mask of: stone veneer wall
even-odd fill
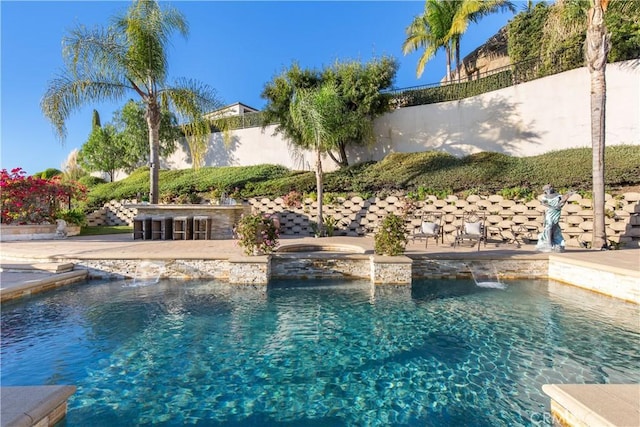
[[[73,262],[77,267],[87,269],[91,279],[122,279],[129,278],[152,279],[161,278],[194,279],[201,278],[227,280],[229,276],[229,260],[194,260],[190,259],[162,260],[146,260],[130,259],[91,260],[81,259],[69,259],[68,262]]]
[[[294,254],[276,254],[271,257],[271,277],[275,279],[298,278],[305,279],[309,279],[368,278],[370,277],[371,266],[370,255],[360,255],[342,254],[338,257],[330,254],[311,254],[296,253]]]
[[[298,253],[211,260],[91,260],[69,259],[77,268],[87,270],[89,278],[112,279],[136,278],[148,280],[162,278],[191,279],[218,279],[237,284],[266,284],[272,279],[369,279],[376,284],[410,284],[413,279],[483,279],[491,278],[495,280],[497,275],[499,279],[539,279],[548,277],[548,259],[531,260],[497,259],[470,260],[458,259],[435,260],[427,257],[411,257],[405,256],[389,257],[372,255],[342,254],[339,258],[331,254],[306,254]]]
[[[487,222],[490,238],[513,238],[513,228],[522,225],[536,226],[541,231],[545,208],[539,200],[525,201],[508,200],[499,195],[485,196],[472,195],[462,199],[452,195],[442,200],[430,195],[425,201],[416,202],[412,208],[403,197],[394,196],[365,199],[359,197],[343,198],[332,204],[324,204],[324,217],[334,217],[338,224],[334,235],[361,236],[374,233],[380,221],[390,213],[402,214],[405,209],[411,209],[406,219],[408,231],[412,233],[420,228],[421,218],[424,213],[435,211],[443,212],[443,226],[445,243],[452,243],[463,212],[473,210],[482,210],[488,213]],[[605,207],[608,214],[606,219],[607,235],[609,239],[617,243],[627,244],[640,241],[640,193],[626,193],[619,197],[614,198],[607,194]],[[283,199],[254,198],[249,200],[253,210],[270,215],[274,214],[278,216],[281,226],[281,234],[308,236],[312,234],[310,222],[316,220],[317,202],[307,199],[298,207],[286,206]],[[568,246],[580,246],[581,242],[590,242],[593,225],[592,201],[575,194],[569,200],[563,209],[561,225]]]
[[[444,212],[443,222],[444,238],[446,244],[453,242],[456,229],[460,224],[462,213],[471,210],[485,210],[488,214],[487,221],[490,237],[513,239],[512,229],[521,225],[531,225],[541,229],[545,209],[538,200],[527,201],[509,200],[498,195],[484,196],[471,195],[464,199],[452,195],[443,200],[430,195],[425,201],[416,202],[407,217],[407,228],[411,234],[420,228],[422,214],[432,211]],[[401,214],[408,204],[402,196],[364,199],[356,196],[346,199],[339,197],[337,202],[324,205],[324,217],[333,217],[338,225],[334,235],[361,236],[374,233],[380,221],[389,213]],[[640,193],[630,192],[618,197],[606,196],[605,208],[608,215],[606,219],[607,235],[610,241],[623,244],[640,242]],[[281,224],[281,234],[307,236],[312,235],[310,221],[315,221],[316,202],[306,198],[300,207],[286,206],[282,198],[253,198],[248,201],[254,211],[266,214],[277,214]],[[593,227],[592,201],[576,194],[570,197],[563,210],[560,224],[568,246],[577,247],[590,241]],[[89,225],[131,225],[138,210],[125,206],[129,201],[112,201],[88,216]]]
[[[426,257],[413,258],[412,273],[413,278],[432,279],[466,279],[474,277],[478,280],[501,279],[524,279],[547,278],[549,264],[547,259],[532,260],[500,259],[467,260],[459,259],[434,259]]]

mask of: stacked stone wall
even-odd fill
[[[472,195],[465,198],[451,196],[441,199],[429,195],[426,200],[415,202],[400,196],[364,199],[360,197],[340,198],[335,202],[323,204],[323,215],[337,223],[333,235],[360,236],[374,234],[379,223],[389,213],[405,215],[408,234],[419,231],[423,215],[434,211],[443,213],[444,244],[453,242],[458,228],[461,224],[463,213],[475,210],[486,212],[487,218],[486,223],[489,240],[512,241],[520,231],[519,239],[535,239],[543,224],[545,208],[539,200],[510,200],[498,195],[484,196]],[[610,241],[624,245],[640,241],[640,193],[625,193],[618,197],[606,196],[606,233]],[[317,202],[307,198],[298,206],[287,206],[282,198],[255,198],[248,201],[254,211],[277,216],[280,222],[281,234],[306,236],[313,235],[313,223],[317,221]],[[588,245],[592,238],[593,222],[592,200],[574,193],[569,199],[562,212],[561,227],[568,246],[578,247]],[[527,233],[522,230],[534,230]]]
[[[520,234],[520,239],[535,238],[542,227],[545,208],[538,200],[527,201],[506,199],[499,195],[483,196],[473,195],[463,198],[451,195],[442,200],[432,195],[421,201],[411,201],[401,196],[365,199],[361,197],[339,198],[334,202],[322,205],[325,221],[329,218],[335,222],[334,235],[361,236],[374,234],[381,220],[390,213],[406,216],[407,232],[411,234],[419,230],[423,215],[434,211],[443,213],[444,244],[452,243],[464,212],[475,210],[485,211],[487,215],[487,227],[489,240],[513,240],[515,232],[529,229],[534,231]],[[614,197],[606,194],[605,211],[606,234],[609,240],[617,244],[626,245],[640,243],[640,193],[630,192]],[[298,206],[287,206],[283,198],[253,198],[248,201],[254,211],[277,216],[281,225],[281,234],[291,236],[313,236],[313,225],[316,221],[317,202],[307,198]],[[563,208],[560,224],[568,246],[578,247],[588,245],[592,238],[593,222],[592,200],[574,193]],[[109,225],[132,225],[137,209],[125,206],[130,201],[111,201],[102,208],[88,215],[87,219],[90,226]]]
[[[113,200],[104,205],[103,207],[87,215],[87,224],[90,226],[133,226],[133,219],[137,214],[137,209],[126,206],[126,204],[130,204],[133,202],[126,200],[119,201]]]

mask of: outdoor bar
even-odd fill
[[[126,206],[138,210],[133,222],[134,230],[133,235],[134,239],[157,240],[184,240],[195,239],[210,240],[229,239],[233,238],[233,229],[244,213],[250,213],[252,207],[246,204],[222,205],[187,204],[183,205],[171,204],[134,204]]]

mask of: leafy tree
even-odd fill
[[[87,141],[81,148],[78,154],[78,163],[87,170],[93,172],[105,172],[109,175],[109,179],[112,183],[117,170],[124,168],[126,163],[123,153],[125,149],[122,139],[113,125],[108,124],[103,127],[100,124],[100,120],[98,112],[94,109],[92,119],[92,131]]]
[[[383,57],[364,64],[357,62],[336,62],[333,66],[320,71],[303,69],[296,63],[266,85],[261,96],[269,101],[264,110],[264,123],[277,123],[275,132],[282,134],[292,141],[301,140],[300,129],[293,123],[290,106],[296,93],[300,90],[319,88],[327,83],[334,87],[342,104],[341,124],[337,142],[327,153],[341,168],[349,165],[345,148],[350,145],[366,144],[373,141],[373,119],[391,109],[388,96],[380,91],[391,87],[397,70],[397,64],[394,59]]]
[[[167,81],[168,62],[167,51],[170,36],[176,31],[185,37],[188,33],[188,26],[182,14],[176,10],[166,6],[162,10],[157,0],[136,0],[124,15],[115,16],[110,27],[89,30],[82,26],[75,27],[63,41],[63,55],[67,66],[59,76],[51,81],[41,103],[42,112],[53,124],[62,140],[66,133],[65,123],[70,114],[88,103],[123,100],[131,92],[137,94],[145,106],[145,116],[149,137],[150,181],[150,202],[156,204],[159,198],[159,169],[161,112],[165,106],[193,125],[190,129],[195,137],[205,138],[210,131],[203,114],[221,106],[210,87],[191,80],[181,79],[172,84]]]
[[[584,57],[583,48],[585,37],[585,26],[584,13],[572,3],[566,2],[561,2],[550,7],[543,27],[542,36],[534,41],[540,46],[540,71],[543,75],[573,68],[584,65]]]
[[[610,38],[611,46],[608,56],[608,62],[613,62],[637,58],[640,58],[640,1],[626,3],[624,7],[618,7],[617,3],[613,3],[605,15],[605,20],[606,26],[611,34]]]
[[[564,70],[583,65],[585,61],[584,53],[587,25],[586,13],[589,7],[589,0],[562,1],[551,5],[541,2],[533,8],[520,13],[508,24],[508,51],[511,62],[516,63],[529,59],[538,58],[542,61],[540,72],[544,74],[548,69],[558,70],[557,64],[561,63]],[[612,62],[637,58],[640,54],[640,2],[615,0],[610,2],[604,21],[610,36],[610,50],[608,54],[608,62]]]
[[[533,8],[529,8],[515,16],[507,25],[508,55],[512,63],[518,63],[531,58],[535,58],[539,57],[540,49],[540,44],[532,41],[541,39],[549,8],[545,2],[541,2],[536,4]]]
[[[297,130],[297,139],[293,140],[294,144],[306,149],[313,149],[316,153],[316,162],[315,169],[317,193],[317,218],[319,231],[322,236],[324,227],[323,212],[323,177],[322,154],[335,147],[339,130],[340,117],[343,112],[343,104],[335,87],[331,84],[325,84],[318,88],[304,89],[296,89],[290,107],[290,116],[293,127]]]
[[[123,151],[122,155],[125,161],[124,169],[129,172],[149,163],[149,152],[148,148],[149,134],[148,128],[145,121],[145,109],[143,103],[129,100],[122,109],[115,112],[113,118],[114,125],[123,143]],[[161,113],[159,133],[159,156],[166,157],[172,154],[176,148],[176,140],[183,136],[178,125],[176,116],[164,108]]]
[[[391,87],[398,68],[396,61],[387,56],[364,65],[355,61],[342,63],[336,62],[332,68],[325,69],[322,76],[322,81],[329,83],[336,88],[343,109],[335,150],[326,151],[330,158],[341,167],[349,166],[346,150],[347,146],[374,143],[373,122],[375,118],[389,111],[391,107],[388,97],[380,93],[380,91]]]

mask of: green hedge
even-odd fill
[[[543,185],[550,183],[560,189],[570,188],[579,191],[590,192],[592,185],[592,156],[589,147],[556,151],[537,156],[525,157],[514,157],[494,152],[483,152],[460,158],[441,152],[431,151],[416,153],[392,153],[379,162],[367,162],[324,174],[324,190],[328,193],[371,195],[399,190],[416,194],[506,194],[539,194]],[[221,191],[239,190],[242,197],[278,197],[295,190],[301,193],[316,192],[315,172],[290,171],[282,166],[268,165],[243,167],[210,167],[193,170],[160,171],[160,194],[185,195],[204,194],[215,188]],[[610,191],[629,185],[640,185],[640,146],[620,145],[605,148],[605,183]],[[88,192],[89,204],[93,209],[112,199],[129,199],[149,192],[149,173],[147,168],[140,168],[126,179],[116,182],[96,185]]]

